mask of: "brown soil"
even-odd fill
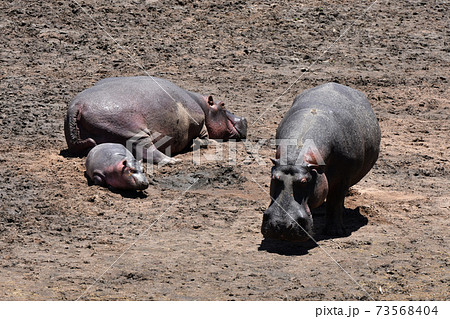
[[[364,14],[372,1],[310,1],[305,5],[295,1],[124,1],[81,1],[82,9],[73,1],[44,2],[2,1],[0,5],[1,54],[0,111],[0,299],[5,300],[66,300],[83,299],[118,300],[368,300],[390,300],[449,299],[449,270],[449,83],[448,3],[444,1],[378,1]],[[259,153],[265,165],[258,165],[242,142],[237,145],[237,166],[225,160],[192,164],[192,152],[177,156],[179,164],[156,170],[151,187],[142,194],[117,193],[95,186],[89,187],[84,176],[84,159],[67,156],[62,124],[68,103],[75,95],[103,77],[144,75],[144,71],[170,80],[187,89],[222,98],[230,110],[249,119],[249,140],[254,146],[258,140],[274,138],[276,126],[300,91],[333,80],[366,92],[379,119],[382,132],[381,155],[374,169],[352,190],[346,200],[346,223],[352,235],[342,238],[317,237],[319,245],[270,243],[263,241],[260,231],[262,213],[269,204],[268,189],[273,145],[264,142]],[[319,235],[323,216],[319,210],[316,223]],[[214,145],[203,152],[214,154]],[[351,279],[329,256],[351,275]],[[198,178],[198,184],[185,191]]]

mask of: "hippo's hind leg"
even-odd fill
[[[68,142],[69,151],[73,153],[79,155],[77,154],[83,155],[87,154],[89,150],[96,146],[98,144],[91,138],[86,138],[88,139],[80,140],[76,141],[69,144]]]
[[[343,221],[344,203],[345,195],[348,189],[347,187],[338,187],[336,190],[330,191],[327,197],[326,204],[326,223],[324,233],[331,236],[346,236],[347,232],[344,226]]]
[[[79,124],[82,114],[81,110],[81,106],[77,105],[71,105],[68,110],[67,115],[64,122],[64,128],[66,140],[70,152],[76,154],[81,154],[85,153],[98,144],[91,138],[82,139]]]

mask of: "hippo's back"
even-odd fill
[[[71,104],[85,104],[84,112],[90,112],[93,116],[101,114],[104,115],[110,113],[114,114],[121,113],[131,115],[134,113],[138,113],[146,117],[153,115],[157,112],[170,114],[174,112],[178,112],[180,105],[189,113],[197,113],[203,116],[202,110],[192,98],[193,93],[189,92],[166,80],[153,77],[140,76],[136,77],[117,77],[104,79],[97,82],[94,86],[87,89],[82,92],[75,97]]]
[[[279,126],[277,132],[277,139],[293,138],[298,139],[299,145],[310,139],[322,153],[327,166],[336,171],[344,171],[351,176],[351,184],[355,183],[367,173],[377,160],[378,156],[381,135],[377,119],[365,95],[361,92],[355,89],[335,83],[328,83],[306,90],[296,97],[291,108],[286,114]]]
[[[293,114],[303,109],[313,109],[326,112],[332,114],[336,112],[342,116],[335,119],[338,121],[343,121],[339,124],[344,124],[347,119],[351,119],[354,122],[376,121],[375,115],[365,95],[360,91],[337,83],[331,82],[307,90],[298,95],[295,99],[291,108],[287,113],[285,117],[289,117]]]

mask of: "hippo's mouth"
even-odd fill
[[[304,242],[310,240],[311,236],[313,236],[313,232],[311,228],[306,230],[307,234],[303,231],[295,230],[293,229],[281,231],[277,230],[274,230],[268,227],[266,226],[268,225],[263,225],[261,229],[264,238],[269,239],[273,239],[291,242]]]
[[[239,140],[243,138],[243,134],[242,133],[235,125],[236,124],[232,122],[234,121],[228,120],[228,126],[230,129],[230,139],[235,139]]]
[[[149,184],[149,183],[145,175],[145,173],[140,173],[142,174],[133,174],[132,177],[134,186],[133,189],[138,190],[144,190],[148,188]]]
[[[237,117],[230,113],[227,116],[228,122],[228,126],[230,130],[230,139],[234,139],[241,140],[246,138],[247,134],[247,122],[245,118]]]
[[[287,192],[283,192],[284,194],[280,199],[279,197],[278,205],[270,205],[264,214],[261,229],[264,238],[295,242],[303,242],[309,240],[313,233],[313,220],[311,215],[306,211],[298,210],[290,210],[289,214],[287,211],[290,206],[292,208],[292,203],[285,201],[291,199],[285,197],[292,196]],[[283,208],[279,203],[284,201],[285,204]]]

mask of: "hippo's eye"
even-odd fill
[[[280,180],[281,176],[277,173],[273,173],[272,175],[272,179],[276,180]]]
[[[304,176],[303,177],[299,177],[295,179],[294,178],[294,183],[299,186],[302,187],[306,186],[309,181],[308,177]]]
[[[133,168],[129,167],[128,167],[127,171],[127,175],[130,176],[138,172],[137,171],[137,170]]]

